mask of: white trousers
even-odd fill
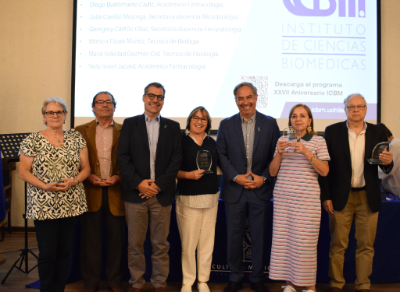
[[[182,263],[183,285],[187,285],[192,286],[196,278],[196,257],[195,255],[197,247],[197,272],[198,281],[203,282],[207,282],[209,279],[211,268],[213,250],[214,244],[216,220],[218,205],[210,208],[194,208],[188,207],[178,201],[176,204],[176,214],[178,227],[180,234],[182,249]]]

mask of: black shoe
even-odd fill
[[[265,286],[263,281],[261,280],[255,283],[251,283],[251,289],[257,292],[268,292],[268,290]]]
[[[242,282],[239,282],[229,281],[228,285],[225,287],[224,292],[236,292],[241,289],[243,288]]]

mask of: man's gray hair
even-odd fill
[[[250,87],[253,92],[253,95],[256,96],[257,96],[257,89],[252,83],[248,82],[243,82],[239,83],[239,84],[235,86],[233,93],[234,93],[235,98],[236,100],[236,94],[239,88],[244,87],[242,86],[246,86]]]
[[[362,97],[365,103],[366,106],[367,104],[365,97],[359,93],[355,93],[348,95],[344,100],[344,104],[346,108],[347,106],[347,105],[351,98],[352,99],[354,97],[358,96]]]
[[[46,106],[50,103],[55,103],[61,106],[62,107],[64,112],[67,113],[68,113],[67,105],[66,104],[64,100],[59,97],[51,97],[46,99],[45,99],[43,103],[42,110],[41,110],[43,115],[45,114]]]

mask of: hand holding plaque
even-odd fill
[[[377,144],[374,148],[372,152],[372,158],[368,159],[368,162],[371,164],[376,165],[385,164],[379,158],[380,154],[386,149],[388,152],[389,148],[389,142],[385,141],[387,142],[381,142]]]
[[[112,161],[109,159],[99,157],[96,162],[95,171],[96,176],[98,176],[102,180],[106,180],[111,177],[112,165]],[[100,166],[100,162],[101,162],[103,167],[101,169]]]
[[[288,143],[293,143],[298,141],[297,138],[296,134],[300,136],[300,131],[295,129],[295,128],[291,126],[289,127],[288,127],[283,130],[283,134],[282,136],[284,140]],[[289,152],[294,152],[295,147],[288,146],[285,150]]]
[[[200,150],[197,152],[196,163],[199,170],[204,170],[204,174],[209,174],[214,172],[211,170],[212,162],[212,157],[210,152],[206,150]]]
[[[66,172],[65,174],[65,169],[63,165],[59,163],[55,163],[48,166],[48,173],[50,182],[64,183],[63,182],[63,178],[67,177]]]

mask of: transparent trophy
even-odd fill
[[[371,164],[375,165],[379,165],[384,163],[380,160],[379,159],[379,155],[386,149],[388,152],[389,150],[389,142],[379,142],[374,148],[372,152],[372,158],[366,160]]]
[[[63,182],[62,179],[67,177],[66,173],[65,172],[65,166],[61,164],[61,161],[55,161],[57,162],[52,162],[52,163],[48,165],[48,173],[50,181],[51,182],[56,182],[61,183]]]
[[[288,127],[283,130],[283,134],[282,136],[285,142],[286,141],[288,143],[293,143],[298,141],[297,138],[296,133],[300,138],[300,131],[295,129],[291,126],[289,127]],[[294,152],[294,147],[290,146],[288,146],[285,150],[290,152]]]
[[[97,161],[96,160],[95,172],[96,176],[97,176],[102,179],[100,180],[105,180],[111,177],[112,166],[112,162],[110,159],[102,158],[99,157]],[[101,171],[100,165],[100,161],[102,163],[103,167],[103,171]],[[109,171],[104,171],[107,170]]]
[[[206,150],[200,150],[197,152],[196,163],[199,170],[204,170],[204,174],[209,174],[214,172],[211,170],[212,162],[212,156],[210,152]]]

